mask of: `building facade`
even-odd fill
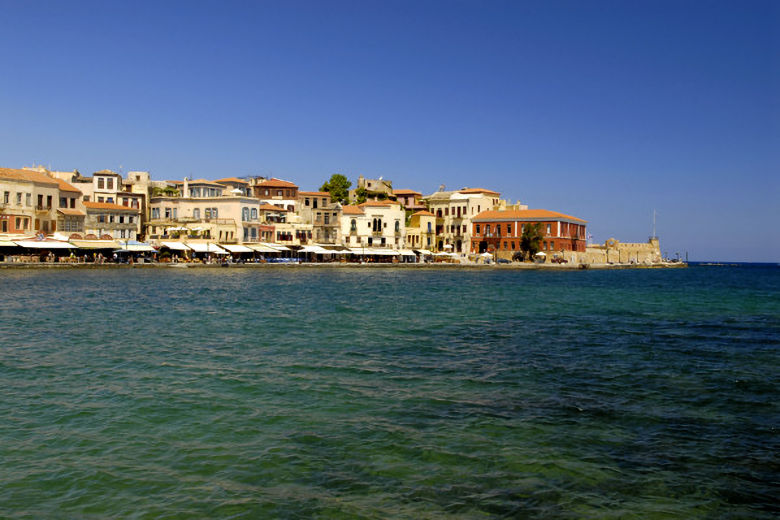
[[[472,218],[486,210],[500,209],[505,202],[500,199],[500,194],[494,191],[480,188],[465,189],[454,191],[439,191],[426,198],[430,211],[436,216],[436,239],[433,250],[466,254],[470,249],[472,237]]]
[[[260,240],[260,201],[254,197],[233,192],[229,185],[205,180],[185,180],[176,184],[178,194],[152,196],[149,203],[149,218],[147,226],[147,235],[153,239],[180,237],[213,239],[224,243],[255,242]]]
[[[358,206],[351,205],[342,207],[341,222],[341,235],[343,239],[343,245],[354,247],[377,247],[400,248],[405,246],[406,227],[405,222],[405,213],[398,202],[392,201],[368,201]]]
[[[470,247],[472,253],[494,252],[500,258],[511,259],[514,253],[520,251],[520,241],[526,226],[540,224],[543,235],[540,251],[550,255],[559,254],[563,257],[565,252],[586,252],[586,221],[579,218],[548,210],[538,209],[529,210],[495,210],[485,211],[472,218],[472,235]]]

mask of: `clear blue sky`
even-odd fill
[[[315,189],[333,173],[390,178],[396,188],[413,188],[428,194],[444,183],[448,188],[484,186],[536,208],[557,210],[589,220],[594,240],[644,241],[651,232],[651,210],[658,209],[657,229],[665,252],[689,252],[691,260],[780,261],[780,1],[646,1],[409,1],[157,2],[0,0],[0,166],[19,167],[35,163],[88,173],[101,169],[150,170],[154,179],[271,175],[294,181],[304,189]]]

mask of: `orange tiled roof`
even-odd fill
[[[425,210],[421,210],[414,213],[412,216],[428,216],[435,217],[435,214],[434,214],[429,211]]]
[[[100,209],[117,210],[130,211],[136,213],[138,212],[138,209],[128,207],[112,203],[100,202],[94,202],[88,201],[84,203],[85,207],[89,209]]]
[[[418,195],[422,196],[423,195],[419,192],[409,189],[399,189],[397,190],[393,190],[393,194],[396,195]]]
[[[261,182],[257,184],[257,186],[264,187],[272,187],[293,188],[298,188],[298,186],[291,182],[282,180],[277,178],[272,178]]]
[[[396,201],[384,200],[383,201],[379,200],[375,201],[374,200],[370,200],[360,204],[359,206],[363,207],[370,206],[380,206],[399,205],[400,203]]]
[[[77,209],[63,208],[58,209],[58,211],[64,215],[77,216],[85,216],[85,212],[82,211]]]
[[[225,178],[216,180],[215,182],[218,183],[238,183],[247,185],[250,184],[246,181],[235,177],[228,177],[230,178]]]
[[[53,179],[58,183],[60,191],[70,192],[74,192],[79,194],[83,193],[79,189],[70,184],[63,180],[58,178]]]
[[[288,211],[288,210],[279,206],[272,205],[270,204],[264,203],[259,206],[259,210],[262,211],[284,211],[284,212]]]
[[[344,215],[363,215],[364,213],[363,209],[362,208],[358,206],[349,205],[345,205],[342,207],[342,211]]]
[[[299,195],[306,196],[325,197],[329,197],[332,195],[328,192],[321,192],[323,191],[311,192],[299,191]]]
[[[530,209],[528,210],[490,210],[484,211],[472,218],[472,221],[497,220],[551,220],[566,219],[586,223],[587,221],[579,218],[553,211],[541,209]]]
[[[491,195],[496,195],[496,196],[500,195],[498,192],[491,190],[480,188],[468,188],[464,189],[458,190],[459,193],[464,194],[476,194],[483,193]]]
[[[54,186],[59,186],[57,180],[42,173],[34,171],[8,168],[0,168],[0,178],[10,180],[32,182]]]

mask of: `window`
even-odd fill
[[[508,249],[508,244],[505,240],[503,244],[503,249]]]
[[[111,223],[115,222],[115,216],[113,215],[109,215],[109,222]]]
[[[432,224],[433,223],[429,222],[427,224],[427,229],[428,233],[431,233],[432,231]]]
[[[10,202],[10,194],[9,190],[4,192],[3,201],[6,205],[7,204]]]
[[[128,219],[128,223],[134,223],[134,216],[129,216]]]
[[[152,208],[151,211],[151,218],[154,219],[159,219],[160,217],[160,208]]]
[[[105,223],[105,215],[98,215],[97,220],[101,223]]]
[[[256,220],[258,217],[258,212],[257,208],[252,208],[251,211],[251,218],[252,220]],[[253,229],[254,231],[254,228]]]
[[[324,223],[325,225],[329,225],[330,223],[330,215],[329,213],[325,213],[324,216]]]
[[[506,227],[506,231],[507,235],[511,235],[511,224],[507,224]]]
[[[357,228],[356,219],[351,219],[351,221],[350,230],[354,232],[355,231],[357,231]]]
[[[304,201],[304,205],[307,207],[311,206],[310,205],[310,200],[309,198],[305,198]]]
[[[17,192],[16,195],[16,204],[20,206],[22,205],[22,194],[21,192]]]
[[[193,218],[196,219],[200,219],[200,208],[197,208],[193,209]]]
[[[318,201],[315,197],[313,200],[313,207],[315,210],[318,206]]]
[[[476,234],[479,235],[480,233],[480,224],[476,224]],[[429,225],[430,227],[430,224]]]
[[[244,221],[248,221],[249,219],[249,208],[245,207],[243,208],[242,209],[242,220]]]
[[[25,198],[25,205],[29,207],[30,205],[31,207],[31,195],[30,193],[26,193]]]
[[[282,197],[282,192],[283,194],[282,190],[277,190],[276,196],[277,195],[278,197]]]
[[[120,215],[119,218],[119,223],[124,223],[124,216]]]
[[[551,234],[551,224],[547,224],[546,229],[547,236]]]
[[[104,202],[104,197],[98,197],[98,202],[102,202],[100,203]]]
[[[40,208],[43,208],[43,195],[38,195],[38,202],[37,206]]]
[[[113,197],[108,197],[106,201],[109,203],[114,203],[114,201]]]
[[[107,189],[109,189],[109,190],[113,189],[113,178],[108,178],[107,180],[106,178]]]
[[[121,231],[120,229],[120,238],[126,238],[126,230],[122,229]]]
[[[217,218],[218,216],[218,209],[216,208],[212,208],[212,218]]]
[[[105,188],[104,183],[104,178],[102,177],[98,177],[97,181],[98,185],[98,189],[103,189]]]
[[[395,231],[396,233],[400,232],[400,221],[396,220],[395,223]]]
[[[8,221],[6,220],[2,220],[2,228],[1,228],[3,233],[7,233],[8,231]]]
[[[16,228],[17,230],[22,229],[22,222],[23,222],[21,218],[17,217],[16,220]]]
[[[59,207],[62,208],[67,208],[68,204],[67,203],[67,198],[63,197],[60,197],[59,202]]]

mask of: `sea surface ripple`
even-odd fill
[[[780,268],[743,266],[594,272],[537,272],[492,270],[330,269],[281,268],[257,269],[31,270],[3,272],[0,326],[0,517],[7,518],[573,518],[777,518],[780,475],[778,429],[780,317]]]

